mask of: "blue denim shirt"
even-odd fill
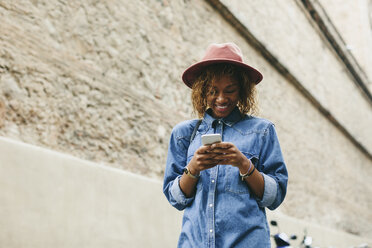
[[[193,141],[190,144],[190,137],[196,124],[197,120],[185,121],[175,126],[171,135],[164,178],[163,191],[171,205],[180,210],[184,210],[182,229],[179,239],[178,247],[228,247],[261,248],[270,247],[270,235],[265,212],[265,207],[272,210],[278,207],[285,198],[288,176],[278,140],[273,124],[267,120],[246,115],[242,116],[237,108],[227,117],[219,120],[214,119],[207,111]],[[179,186],[179,181],[185,167],[191,160],[196,150],[201,144],[201,135],[208,133],[220,133],[224,142],[232,142],[246,157],[252,161],[256,168],[264,176],[264,193],[262,199],[257,199],[251,191],[245,181],[241,181],[238,168],[230,165],[218,165],[210,169],[202,171],[196,187],[196,194],[190,198],[185,197]]]

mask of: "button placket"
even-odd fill
[[[214,217],[215,212],[214,210],[215,202],[216,186],[218,170],[218,165],[211,169],[210,178],[209,194],[208,199],[208,207],[207,211],[208,221],[209,242],[209,247],[214,247],[215,243],[215,231],[214,233],[215,225],[215,215]]]
[[[207,215],[208,220],[209,238],[209,247],[215,247],[215,215],[214,217],[215,212],[214,208],[215,204],[215,197],[217,186],[217,181],[219,165],[217,165],[211,169],[210,178],[210,182],[209,190]],[[222,137],[223,129],[223,123],[221,120],[217,120],[215,128],[214,133],[220,133]]]

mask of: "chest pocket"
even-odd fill
[[[237,194],[250,194],[250,190],[246,182],[241,180],[240,174],[238,168],[233,166],[227,166],[226,169],[226,176],[225,183],[226,181],[225,188],[226,192]],[[250,159],[254,166],[257,168],[258,156],[254,155],[245,152],[241,152],[249,159]]]

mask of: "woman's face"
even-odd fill
[[[223,118],[228,116],[233,110],[237,104],[239,100],[239,90],[240,88],[238,82],[232,78],[228,76],[222,76],[221,78],[217,79],[212,83],[209,91],[207,95],[207,101],[208,105],[212,110],[214,118]]]

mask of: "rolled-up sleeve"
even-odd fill
[[[183,210],[184,209],[191,204],[195,197],[187,198],[181,190],[179,184],[180,179],[183,173],[183,169],[185,168],[187,160],[187,149],[190,137],[181,135],[183,134],[180,131],[180,126],[176,126],[172,132],[168,149],[167,161],[164,176],[163,188],[163,192],[168,200],[172,206],[179,210]]]
[[[178,176],[173,182],[172,186],[170,188],[170,195],[174,202],[186,207],[187,206],[194,200],[194,197],[188,198],[187,198],[181,190],[179,184],[179,183],[181,176]]]
[[[264,180],[264,192],[263,196],[261,200],[258,200],[258,203],[260,207],[265,207],[269,206],[273,204],[277,196],[277,188],[278,186],[275,180],[271,177],[262,173]]]

